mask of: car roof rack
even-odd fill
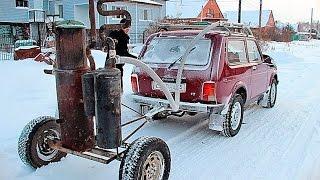
[[[218,21],[218,26],[214,28],[213,28],[211,32],[216,32],[221,34],[225,34],[230,36],[232,35],[237,36],[241,36],[254,37],[252,32],[251,29],[243,24],[239,23],[233,23],[225,21]],[[202,30],[206,28],[207,26],[212,24],[211,22],[203,21],[199,22],[193,22],[180,24],[160,23],[159,26],[161,28],[165,28],[169,30],[169,31],[180,30]]]

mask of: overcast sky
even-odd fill
[[[263,0],[263,9],[268,9],[273,10],[274,14],[276,20],[279,20],[283,22],[289,22],[291,23],[305,21],[310,21],[311,15],[311,8],[314,8],[314,20],[320,20],[320,0]],[[238,10],[238,4],[239,0],[216,0],[218,3],[222,11],[234,10]],[[245,10],[259,10],[259,4],[260,0],[242,0],[242,4],[243,4],[242,8]],[[204,4],[207,0],[169,0],[169,4],[178,4],[178,5],[182,2],[182,6],[188,6],[188,4],[192,4],[197,3],[201,6],[200,4]],[[173,10],[174,11],[177,9],[175,7]],[[170,8],[168,11],[172,11]]]

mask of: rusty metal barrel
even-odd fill
[[[56,24],[56,40],[57,48],[56,46],[57,59],[56,66],[54,70],[56,81],[57,97],[61,130],[61,136],[62,146],[80,152],[92,149],[95,145],[94,136],[94,127],[93,118],[85,116],[82,88],[82,81],[81,76],[90,71],[85,55],[85,27],[82,23],[74,21],[63,21]]]

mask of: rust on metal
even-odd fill
[[[94,130],[93,119],[85,116],[82,89],[82,81],[81,76],[90,71],[90,69],[87,64],[85,53],[85,30],[78,24],[71,24],[70,27],[67,21],[66,23],[56,27],[56,39],[57,45],[56,49],[57,53],[56,69],[53,70],[56,77],[57,96],[59,112],[59,118],[63,120],[61,124],[61,135],[62,145],[67,148],[72,150],[81,152],[89,150],[93,148],[95,143],[94,138]]]
[[[99,149],[92,149],[92,151],[84,152],[80,152],[70,149],[64,147],[62,142],[60,141],[48,139],[47,142],[50,147],[51,148],[65,153],[74,155],[80,157],[98,162],[105,164],[108,164],[113,161],[124,155],[113,153],[115,152],[107,151],[103,151]],[[103,158],[101,156],[105,157],[109,158],[107,159]],[[99,156],[97,156],[98,154]]]
[[[97,68],[96,67],[95,61],[91,53],[91,50],[89,46],[86,48],[86,57],[88,58],[90,66],[91,71],[93,71]]]
[[[89,15],[91,28],[90,31],[90,41],[92,42],[96,42],[96,28],[95,13],[94,4],[94,0],[89,0]]]

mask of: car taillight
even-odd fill
[[[215,90],[215,82],[209,81],[203,83],[202,94],[202,100],[205,101],[211,102],[216,101]]]
[[[134,93],[138,93],[139,91],[138,78],[137,74],[132,74],[131,76],[131,80],[132,90]]]

